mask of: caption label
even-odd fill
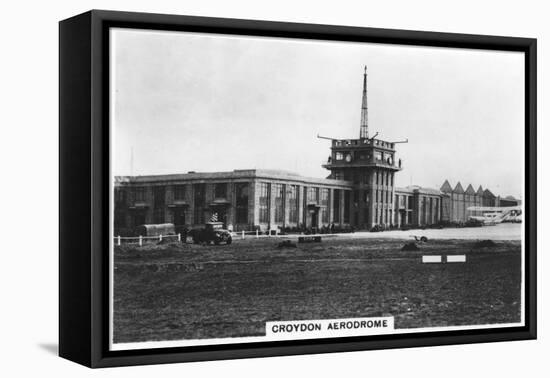
[[[352,336],[364,336],[388,333],[394,329],[394,317],[370,317],[368,318],[331,319],[317,320],[290,321],[272,322],[266,322],[266,336],[271,338],[284,339],[322,338]]]

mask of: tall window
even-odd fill
[[[289,216],[289,222],[293,223],[297,223],[298,221],[298,209],[299,205],[298,188],[300,188],[296,185],[290,185],[288,188],[288,194]]]
[[[124,204],[125,200],[125,189],[117,187],[117,188],[114,189],[115,195],[115,203],[120,205]]]
[[[430,197],[429,202],[429,215],[428,222],[432,222],[434,215],[434,201],[433,197]]]
[[[422,218],[422,224],[426,224],[427,222],[427,204],[426,197],[422,196],[424,197],[421,197]]]
[[[269,223],[270,219],[270,183],[259,183],[259,211],[260,223]]]
[[[206,192],[205,188],[205,184],[193,184],[194,194],[194,223],[199,224],[204,223],[205,219],[204,215],[205,209]]]
[[[313,203],[318,204],[319,192],[319,188],[309,187],[307,189],[307,202],[309,203]]]
[[[325,188],[321,188],[320,194],[321,216],[321,220],[324,224],[329,222],[329,189]]]
[[[333,219],[335,223],[339,223],[340,221],[340,200],[341,192],[339,189],[335,189],[333,192]]]
[[[115,202],[114,217],[114,226],[117,231],[125,226],[126,221],[125,218],[125,213],[123,209],[125,208],[126,188],[116,187],[114,189]]]
[[[178,201],[182,201],[185,200],[186,192],[186,186],[184,185],[175,185],[174,188],[174,200]]]
[[[235,185],[236,197],[236,224],[248,224],[248,202],[249,198],[248,187],[248,183],[238,183]]]
[[[145,200],[145,189],[142,187],[137,187],[133,189],[134,197],[134,201],[137,202],[144,202]]]
[[[225,199],[227,196],[227,183],[217,183],[216,185],[215,183],[214,194],[216,199]]]
[[[158,224],[165,222],[164,216],[165,204],[165,187],[161,186],[153,186],[153,223]]]
[[[284,222],[284,214],[285,210],[284,207],[284,185],[282,184],[274,184],[273,183],[275,199],[274,197],[275,213],[275,222],[280,223]]]
[[[350,221],[350,214],[351,192],[347,190],[345,191],[344,192],[344,223],[349,223]]]
[[[375,159],[378,161],[382,161],[383,158],[382,153],[383,152],[377,151],[375,153]]]

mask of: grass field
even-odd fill
[[[436,240],[420,245],[421,251],[404,252],[400,250],[405,240],[326,238],[322,243],[298,244],[298,248],[277,249],[277,239],[258,239],[236,240],[229,246],[207,246],[175,244],[115,247],[114,302],[114,343],[129,342],[255,336],[265,335],[265,321],[349,318],[377,316],[395,316],[395,328],[507,323],[520,321],[521,251],[520,241],[498,241],[494,247],[476,248],[475,241],[453,240]],[[443,264],[421,264],[422,254],[459,254],[467,254],[467,263]]]

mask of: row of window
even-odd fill
[[[270,223],[270,217],[271,195],[274,194],[274,223],[283,223],[285,214],[285,206],[288,206],[289,220],[290,223],[297,223],[300,202],[298,185],[285,185],[281,184],[259,183],[259,223]],[[320,210],[321,221],[324,223],[329,223],[329,189],[325,188],[307,187],[304,205],[313,204],[321,205]],[[333,205],[334,217],[334,222],[340,222],[340,190],[334,190],[334,194],[335,200]],[[349,192],[346,191],[348,203],[349,208]]]
[[[380,185],[393,186],[394,184],[394,174],[389,172],[375,171],[374,173],[375,183],[376,185]]]
[[[431,223],[432,221],[437,222],[439,217],[438,218],[439,210],[439,199],[430,197],[431,198],[423,197],[421,199],[421,222],[424,224]]]
[[[362,144],[369,145],[373,144],[377,146],[385,147],[394,149],[394,143],[385,142],[380,140],[366,139],[362,139],[360,140],[338,140],[334,141],[334,145],[337,146],[343,146],[358,145]]]
[[[173,188],[174,201],[185,201],[189,185],[174,185]],[[226,199],[228,194],[228,183],[218,183],[214,185],[214,198],[219,199]],[[133,187],[131,190],[134,202],[145,202],[146,200],[145,196],[146,192],[145,187]],[[153,186],[153,201],[164,201],[165,186]],[[124,202],[126,197],[126,192],[121,189],[115,189],[115,202]],[[198,196],[201,197],[205,194],[205,184],[193,184],[195,196],[199,192]]]
[[[398,195],[397,194],[396,199],[398,203],[398,207],[401,208],[407,207],[410,210],[412,210],[414,204],[412,198],[414,197],[410,196],[402,195]],[[437,208],[439,205],[439,198],[436,198],[423,196],[420,198],[421,202],[421,206],[425,206],[425,204],[429,202],[431,207],[433,203]]]
[[[374,223],[377,224],[389,224],[391,223],[392,211],[389,209],[380,209],[376,208],[375,210],[374,217]]]
[[[248,183],[235,183],[236,197],[236,222],[244,224],[248,223]],[[193,193],[194,205],[193,209],[194,223],[198,224],[205,222],[206,198],[206,184],[193,184]],[[165,219],[165,187],[159,186],[153,187],[153,223],[163,223]],[[184,200],[186,195],[187,185],[174,185],[174,200]],[[135,202],[145,202],[145,188],[141,187],[136,187],[132,189],[133,198]],[[177,225],[185,224],[185,210],[177,207],[174,211],[174,223]],[[227,184],[216,184],[214,190],[216,198],[225,198],[227,194]],[[124,190],[115,190],[116,201],[124,201]],[[140,212],[139,216],[143,216]]]
[[[389,164],[393,164],[393,154],[386,152],[376,151],[374,153],[375,160],[381,162],[383,161]],[[344,160],[350,163],[353,159],[353,155],[350,153],[345,153],[338,150],[335,154],[335,160],[340,161]],[[371,154],[364,152],[360,152],[355,154],[355,158],[360,160],[369,161],[371,158]]]
[[[348,172],[346,177],[346,173],[342,171],[337,171],[333,174],[334,179],[341,180],[352,180],[356,183],[370,184],[370,173],[362,173],[356,172],[351,178],[351,174]],[[374,171],[374,184],[377,185],[394,186],[394,174],[390,172]]]
[[[261,223],[270,223],[270,217],[271,195],[274,195],[274,221],[281,224],[284,220],[286,207],[288,205],[289,222],[297,223],[299,218],[300,194],[299,185],[291,185],[259,183],[259,214]],[[190,185],[173,185],[174,200],[185,200],[188,188],[192,188],[193,204],[193,222],[197,224],[205,222],[205,212],[208,207],[206,201],[206,184],[201,183]],[[320,205],[320,215],[323,223],[328,223],[330,210],[329,188],[307,187],[306,197],[303,205],[314,204]],[[236,183],[235,187],[236,201],[235,208],[236,224],[247,224],[249,215],[249,183]],[[154,186],[152,190],[153,198],[153,222],[158,223],[164,222],[165,214],[165,196],[166,186]],[[334,190],[333,217],[334,222],[340,222],[340,212],[341,190]],[[146,202],[146,187],[135,187],[130,190],[134,202]],[[344,191],[344,222],[349,223],[350,191]],[[214,193],[216,198],[225,198],[227,194],[227,183],[214,185]],[[185,223],[185,210],[178,208],[175,221],[178,225]],[[115,191],[116,201],[124,201],[125,191],[117,188]]]
[[[392,201],[392,191],[386,190],[377,190],[379,189],[375,190],[375,199],[376,203],[383,203],[390,204]]]
[[[274,220],[276,223],[280,223],[284,222],[286,197],[288,197],[289,222],[294,223],[298,223],[298,217],[299,195],[298,190],[299,186],[294,185],[273,184],[267,183],[259,183],[259,219],[260,223],[269,223],[270,221],[271,187],[273,185],[274,201]]]

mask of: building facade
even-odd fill
[[[350,227],[368,230],[375,226],[387,228],[407,226],[425,226],[446,222],[459,223],[468,221],[468,207],[516,206],[522,202],[511,197],[501,198],[480,186],[476,192],[470,184],[465,191],[460,182],[453,187],[447,179],[439,190],[414,186],[395,188],[395,176],[402,168],[401,159],[396,159],[396,145],[402,142],[390,142],[368,136],[367,74],[366,67],[363,77],[363,91],[359,139],[332,139],[330,156],[323,167],[330,171],[328,178],[310,178],[283,171],[250,169],[221,172],[142,176],[116,176],[114,184],[114,226],[116,235],[132,235],[138,225],[172,223],[177,227],[193,228],[213,219],[223,222],[229,230],[269,230],[281,228],[293,228]]]
[[[393,225],[394,211],[395,181],[395,173],[401,170],[401,162],[395,162],[395,148],[393,143],[375,139],[353,139],[349,140],[332,140],[331,153],[327,163],[322,166],[331,171],[329,179],[350,181],[351,194],[353,206],[351,211],[352,225],[361,228],[370,228],[375,225],[380,224]]]
[[[438,190],[416,186],[410,186],[405,188],[396,188],[395,193],[395,212],[394,210],[395,218],[392,224],[397,227],[410,226],[424,226],[437,224],[441,222],[442,193]]]
[[[132,234],[136,227],[143,224],[173,223],[177,227],[186,227],[191,228],[200,226],[214,217],[225,224],[227,228],[236,231],[265,230],[281,228],[318,228],[333,225],[343,227],[350,225],[351,195],[352,190],[350,183],[340,180],[318,179],[309,178],[282,171],[262,170],[236,170],[231,172],[197,173],[193,172],[184,174],[149,176],[117,177],[115,184],[115,230],[120,234]]]
[[[499,196],[495,196],[489,189],[484,189],[480,185],[476,192],[470,183],[465,191],[459,181],[453,189],[448,180],[445,180],[440,189],[442,205],[441,214],[441,221],[455,223],[463,223],[467,221],[472,214],[468,209],[474,207],[509,207],[522,205],[520,200],[510,196],[503,199]]]

